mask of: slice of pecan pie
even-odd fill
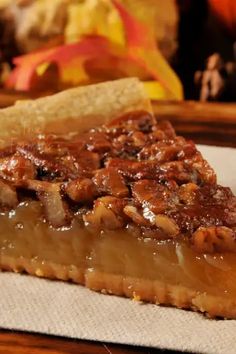
[[[141,82],[131,79],[70,90],[48,98],[18,104],[14,107],[1,111],[0,190],[0,268],[54,279],[69,280],[106,293],[130,297],[154,303],[198,310],[212,316],[236,318],[236,199],[230,189],[217,184],[214,171],[203,158],[194,143],[176,135],[169,122],[160,122],[152,115],[149,103],[143,92]]]

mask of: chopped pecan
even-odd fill
[[[139,131],[135,132],[133,132],[130,136],[130,137],[132,140],[133,146],[138,148],[142,148],[145,144],[147,139],[147,136],[143,133]]]
[[[17,150],[20,155],[23,156],[29,160],[37,167],[40,172],[40,178],[44,179],[44,175],[46,179],[55,180],[66,180],[69,178],[75,178],[82,175],[83,176],[88,171],[97,170],[100,166],[100,159],[98,154],[90,151],[82,150],[78,147],[78,152],[69,153],[65,153],[64,148],[65,141],[63,141],[62,147],[55,150],[53,147],[53,151],[49,150],[52,153],[45,153],[45,148],[42,152],[39,146],[36,144],[21,145],[17,147]],[[39,144],[42,144],[41,140]]]
[[[96,195],[96,189],[94,184],[91,179],[85,178],[78,178],[78,179],[68,182],[64,187],[64,189],[67,194],[73,201],[81,203],[85,202],[89,202],[93,201]]]
[[[182,159],[193,156],[196,152],[196,146],[191,142],[187,141],[181,137],[176,137],[175,139],[169,140],[162,140],[150,145],[146,145],[140,152],[138,155],[139,160],[148,159],[155,160],[159,162],[165,162]]]
[[[150,224],[147,219],[144,218],[140,213],[136,207],[132,205],[129,205],[125,206],[124,210],[123,210],[126,215],[136,224],[146,226],[150,225]]]
[[[137,112],[139,111],[135,112],[128,113],[122,117],[114,120],[107,126],[110,127],[122,127],[124,132],[128,133],[132,131],[140,131],[144,133],[147,133],[152,131],[154,125],[155,126],[156,125],[156,121],[153,115],[147,112]]]
[[[127,134],[122,134],[115,138],[112,143],[115,154],[117,156],[123,157],[128,156],[135,156],[145,144],[147,138],[145,134],[139,131],[135,131]]]
[[[19,145],[17,148],[17,152],[22,156],[31,161],[33,164],[38,170],[38,174],[40,178],[45,175],[47,179],[52,180],[56,177],[64,178],[68,178],[68,167],[66,168],[61,164],[59,163],[57,158],[55,157],[53,158],[40,153],[37,148],[36,143],[35,145],[31,144],[32,145]]]
[[[114,167],[118,169],[121,174],[131,180],[151,179],[163,182],[171,180],[176,181],[179,183],[197,182],[198,176],[197,171],[192,169],[186,165],[183,161],[173,161],[162,163],[155,160],[135,161],[130,160],[126,159],[112,158],[107,161],[106,166],[109,167]]]
[[[235,198],[230,188],[217,185],[211,185],[211,190],[213,201],[214,203],[219,204],[226,203],[228,208],[230,209],[232,208],[236,208],[236,196]],[[207,187],[208,186],[204,186],[203,189],[206,189]]]
[[[36,175],[36,169],[29,159],[23,157],[16,153],[11,157],[6,158],[1,160],[0,163],[0,173],[1,177],[5,179],[13,182],[16,183],[26,179],[34,179]]]
[[[169,189],[165,186],[160,184],[153,180],[142,180],[132,184],[132,194],[136,203],[148,208],[155,213],[161,213],[165,211],[168,206],[169,201],[172,194]]]
[[[66,226],[70,223],[71,217],[68,210],[67,206],[62,200],[60,195],[58,191],[54,192],[56,191],[51,190],[50,192],[40,192],[38,195],[44,207],[46,217],[49,222],[52,226],[57,228],[59,227]]]
[[[148,135],[148,141],[151,143],[155,143],[155,142],[164,140],[166,137],[165,133],[164,132],[164,131],[158,129]]]
[[[15,189],[11,186],[4,182],[0,180],[0,205],[5,208],[14,208],[17,206],[18,202],[17,194]]]
[[[174,180],[181,184],[181,183],[194,182],[194,184],[197,180],[197,174],[195,170],[191,170],[187,165],[186,167],[183,161],[171,161],[162,164],[158,172],[159,180],[164,181]]]
[[[100,158],[98,153],[87,151],[80,151],[82,152],[78,155],[77,160],[78,170],[83,169],[84,171],[89,170],[96,170],[100,168]]]
[[[100,153],[104,153],[110,151],[112,146],[107,136],[104,132],[91,131],[90,133],[84,135],[83,137],[85,140],[87,147],[88,150],[94,152]]]
[[[36,192],[45,192],[50,191],[51,186],[54,185],[60,186],[60,184],[55,184],[57,183],[52,184],[51,182],[35,180],[29,180],[31,179],[24,181],[23,187],[27,188]]]
[[[201,182],[207,183],[210,184],[215,184],[216,182],[216,175],[214,171],[206,160],[204,160],[200,152],[196,152],[196,154],[192,157],[184,160],[185,164],[185,165],[190,167],[192,171],[196,171],[197,175],[197,179]]]
[[[41,156],[50,157],[60,157],[64,156],[69,155],[73,152],[79,153],[84,147],[84,145],[82,141],[73,141],[73,139],[68,141],[67,139],[60,138],[58,137],[51,136],[47,137],[42,137],[40,138],[36,147],[33,143],[32,146]]]
[[[165,232],[165,234],[172,238],[176,237],[180,232],[179,228],[175,221],[169,217],[165,215],[161,214],[158,214],[156,217],[155,222],[157,227],[161,229]]]
[[[1,162],[3,158],[10,157],[16,153],[16,149],[17,145],[13,142],[12,143],[10,146],[4,148],[0,148],[0,160]]]
[[[228,211],[226,217],[226,223],[230,226],[236,226],[236,197],[234,196],[230,196],[232,197],[229,197],[226,203],[227,211]]]
[[[71,217],[68,208],[66,204],[62,199],[61,194],[61,187],[59,183],[48,183],[50,182],[31,180],[33,181],[27,181],[27,185],[30,190],[35,190],[39,199],[43,205],[46,218],[52,226],[57,228],[68,225],[70,223]]]
[[[117,169],[115,168],[109,167],[111,168],[106,168],[98,170],[95,175],[93,179],[95,185],[99,194],[107,194],[111,195],[115,197],[126,197],[129,195],[129,191],[125,183],[124,179]]]
[[[131,181],[143,179],[159,179],[159,177],[163,175],[162,171],[160,171],[160,166],[157,162],[153,161],[143,161],[139,162],[126,159],[112,158],[107,161],[106,166],[109,167],[115,167],[123,176],[127,177]]]
[[[138,154],[138,159],[141,160],[147,160],[145,159],[151,160],[155,160],[159,162],[165,162],[170,161],[177,157],[178,150],[174,144],[168,144],[164,141],[159,141],[154,144],[145,146]]]
[[[195,232],[192,237],[192,245],[194,250],[199,253],[207,253],[228,252],[236,252],[236,237],[235,232],[231,229],[227,227],[221,226],[211,226],[209,227],[199,227]]]
[[[173,191],[177,191],[177,190],[179,187],[176,181],[175,181],[171,179],[166,181],[165,182],[165,186],[168,187],[169,190]]]
[[[189,183],[181,185],[178,191],[178,196],[180,201],[186,204],[193,204],[195,200],[196,196],[196,191],[200,188],[194,183]]]
[[[97,199],[95,203],[92,211],[90,211],[83,216],[83,219],[85,223],[99,229],[105,228],[106,229],[117,229],[123,227],[125,223],[125,220],[123,211],[125,204],[124,200],[113,197],[108,196]]]

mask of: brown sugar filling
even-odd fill
[[[0,251],[1,267],[18,271],[26,270],[37,275],[85,283],[86,274],[94,272],[155,281],[156,280],[175,286],[179,285],[203,293],[232,299],[236,294],[235,276],[236,270],[235,238],[236,222],[236,200],[230,189],[217,185],[214,171],[202,157],[193,143],[175,135],[174,131],[169,122],[158,122],[147,112],[135,112],[115,121],[109,125],[93,129],[80,136],[73,134],[66,136],[40,136],[34,141],[21,141],[0,152]]]

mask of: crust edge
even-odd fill
[[[189,309],[206,314],[207,317],[214,318],[219,317],[227,319],[236,319],[236,301],[204,293],[199,293],[198,291],[178,285],[167,284],[162,281],[155,280],[155,281],[132,277],[125,277],[118,275],[92,270],[83,269],[72,265],[68,266],[62,265],[47,261],[42,266],[42,262],[28,259],[22,257],[17,259],[11,257],[1,256],[0,269],[19,273],[26,272],[31,275],[48,279],[53,279],[67,281],[71,281],[75,283],[83,285],[91,290],[107,294],[125,297],[140,301],[153,303],[159,305],[166,305],[188,310]]]
[[[14,106],[0,110],[1,129],[0,132],[0,147],[5,146],[15,139],[31,138],[40,133],[50,133],[57,134],[66,133],[74,131],[81,133],[93,127],[108,123],[110,121],[128,112],[140,110],[151,112],[151,105],[143,86],[142,82],[135,78],[126,78],[118,80],[80,87],[72,88],[50,96],[41,98],[35,100],[19,101]]]

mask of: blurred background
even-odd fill
[[[151,99],[156,100],[176,100],[189,99],[199,101],[213,101],[232,102],[236,100],[236,48],[234,44],[236,33],[236,0],[58,0],[0,0],[0,81],[2,93],[11,93],[11,97],[39,96],[58,91],[68,87],[115,79],[126,76],[138,76],[142,80]]]

